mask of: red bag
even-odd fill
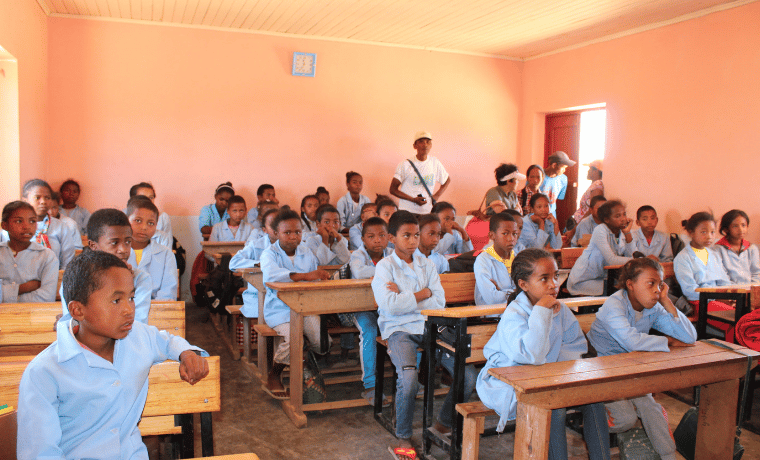
[[[760,309],[757,309],[743,316],[738,322],[735,327],[735,339],[737,344],[750,348],[756,351],[760,351]]]

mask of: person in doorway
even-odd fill
[[[438,201],[450,183],[450,177],[446,170],[437,158],[429,155],[432,145],[432,135],[428,132],[422,131],[415,134],[413,146],[417,152],[416,158],[403,161],[397,167],[390,188],[390,193],[399,198],[399,210],[405,210],[417,215],[430,213],[434,204]],[[436,181],[440,184],[438,191],[434,192]]]
[[[573,219],[575,225],[578,225],[583,219],[591,214],[591,199],[596,196],[604,196],[604,185],[602,180],[603,170],[603,160],[595,160],[582,166],[588,166],[587,180],[593,181],[581,198],[580,203],[578,208],[571,218]],[[566,242],[573,240],[575,231],[575,226],[567,231],[563,237]]]
[[[576,162],[570,159],[566,153],[562,151],[555,151],[548,159],[548,165],[545,170],[546,176],[538,190],[549,198],[550,213],[556,217],[557,213],[556,208],[558,200],[564,199],[567,187],[567,177],[564,173],[567,167],[575,166]]]

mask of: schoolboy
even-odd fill
[[[208,241],[231,242],[244,242],[248,240],[253,228],[251,224],[246,221],[247,206],[244,198],[238,194],[229,199],[227,211],[229,215],[229,218],[213,225]]]
[[[342,265],[348,263],[350,259],[350,252],[348,248],[348,240],[340,234],[341,223],[339,214],[336,208],[329,204],[324,204],[318,208],[316,216],[316,233],[306,238],[305,243],[308,249],[312,251],[318,260],[319,265],[332,265],[337,264]]]
[[[441,221],[437,214],[432,213],[420,216],[418,220],[420,231],[420,238],[417,253],[425,257],[434,263],[438,274],[447,273],[450,269],[449,263],[445,256],[435,250],[440,246],[442,228]]]
[[[427,309],[442,309],[445,305],[444,292],[434,263],[415,253],[419,244],[420,232],[416,217],[408,211],[398,211],[391,218],[388,226],[391,240],[394,244],[394,253],[378,262],[371,285],[379,314],[378,325],[382,338],[387,339],[389,354],[398,374],[396,398],[396,435],[399,443],[389,448],[396,458],[415,458],[416,454],[410,442],[415,399],[418,389],[417,348],[423,345],[424,318],[419,311]],[[445,400],[435,428],[445,434],[454,421],[454,396],[450,390]],[[468,366],[465,375],[465,400],[470,397],[477,375],[472,366]],[[454,356],[443,354],[440,362],[449,372],[453,373]]]
[[[329,279],[329,274],[324,270],[318,269],[318,260],[305,245],[300,245],[302,228],[300,215],[289,209],[282,209],[272,223],[278,241],[264,250],[261,256],[261,266],[264,283],[323,280]],[[284,368],[290,364],[290,308],[277,297],[277,292],[267,287],[264,310],[264,321],[279,334],[275,339],[274,364],[262,389],[275,399],[288,399],[289,395],[282,384],[281,377]],[[315,352],[320,352],[320,320],[318,316],[305,316],[303,320],[304,333]]]
[[[360,217],[362,221],[356,224],[349,229],[349,250],[357,250],[362,244],[363,225],[369,218],[378,216],[377,211],[377,205],[373,203],[367,203],[362,206]]]
[[[262,202],[271,202],[279,206],[279,204],[274,187],[270,184],[261,184],[257,190],[257,206],[250,209],[247,216],[247,221],[256,228],[261,228],[261,223],[258,217],[263,214],[263,213],[259,206]]]
[[[639,228],[633,232],[633,238],[637,251],[642,253],[646,256],[654,256],[661,262],[672,262],[674,258],[670,241],[668,234],[655,230],[658,223],[658,217],[655,208],[649,205],[643,205],[637,211],[637,218],[636,223]]]
[[[434,249],[442,255],[453,254],[459,254],[473,250],[473,244],[464,228],[459,225],[456,221],[456,211],[453,205],[447,202],[438,202],[433,207],[432,213],[437,215],[440,220],[442,228],[442,235],[439,245]]]
[[[475,285],[475,305],[481,305],[506,304],[508,296],[516,289],[511,277],[511,267],[515,256],[514,247],[519,237],[519,230],[514,217],[504,211],[493,215],[489,222],[489,238],[493,241],[493,245],[488,247],[477,256],[474,263]]]
[[[169,300],[177,300],[177,291],[178,285],[176,259],[170,248],[159,244],[152,240],[158,217],[158,209],[148,198],[141,196],[135,196],[128,201],[127,213],[132,230],[132,245],[128,263],[132,266],[144,271],[149,274],[152,282],[152,299]]]
[[[575,166],[576,162],[570,159],[565,152],[559,151],[555,151],[548,159],[549,166],[545,169],[546,175],[544,181],[539,188],[539,191],[547,196],[549,200],[550,213],[556,217],[556,210],[557,200],[564,199],[567,186],[567,177],[564,173],[567,167]]]
[[[86,230],[87,222],[91,214],[88,210],[78,205],[77,202],[80,196],[81,190],[79,183],[72,179],[64,181],[59,190],[59,196],[61,200],[60,214],[70,218],[76,222],[81,235],[86,235]]]
[[[149,274],[128,263],[131,251],[132,239],[132,229],[126,214],[116,209],[102,209],[93,213],[90,217],[87,230],[88,238],[88,246],[83,253],[90,251],[102,251],[115,255],[130,267],[133,273],[133,279],[135,290],[134,300],[135,306],[135,321],[147,323],[151,303],[152,282]],[[62,320],[67,320],[71,318],[65,294],[65,287],[63,282],[59,291],[61,299],[63,314]]]
[[[598,215],[598,210],[607,200],[604,196],[600,195],[590,198],[590,208],[591,214],[582,219],[575,228],[574,234],[571,240],[571,246],[576,247],[584,247],[588,246],[593,230],[602,222]]]
[[[153,239],[157,239],[159,243],[172,249],[173,237],[173,231],[169,215],[165,212],[159,212],[159,215],[156,226],[156,233]],[[140,195],[149,198],[155,205],[156,191],[152,184],[147,182],[141,182],[131,187],[129,193],[130,198]]]
[[[41,245],[31,240],[37,228],[37,217],[34,208],[29,204],[23,201],[16,201],[6,204],[2,211],[2,229],[8,232],[10,240],[0,243],[0,281],[0,302],[10,303],[23,302],[53,302],[55,298],[58,276],[58,260],[52,250]]]
[[[152,365],[168,359],[179,360],[181,378],[193,385],[209,374],[208,363],[195,352],[207,354],[183,339],[135,321],[134,286],[131,272],[125,263],[114,255],[99,251],[87,251],[71,262],[64,273],[63,284],[73,320],[61,321],[57,324],[57,340],[32,360],[23,373],[19,389],[17,457],[21,460],[45,458],[149,458],[138,427],[148,393],[148,375]]]

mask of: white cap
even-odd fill
[[[414,141],[415,142],[420,139],[424,138],[432,140],[432,136],[429,132],[425,131],[420,131],[415,134]]]

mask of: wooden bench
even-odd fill
[[[456,405],[456,410],[463,418],[462,445],[461,456],[461,460],[478,460],[479,448],[480,437],[485,431],[485,418],[489,416],[493,416],[497,415],[495,411],[487,407],[479,400],[474,402],[460,403]],[[514,426],[514,422],[510,422],[509,425]]]
[[[229,254],[234,255],[245,246],[245,242],[222,242],[216,241],[212,242],[206,241],[202,241],[201,243],[204,253],[208,256],[213,258],[215,254]]]

